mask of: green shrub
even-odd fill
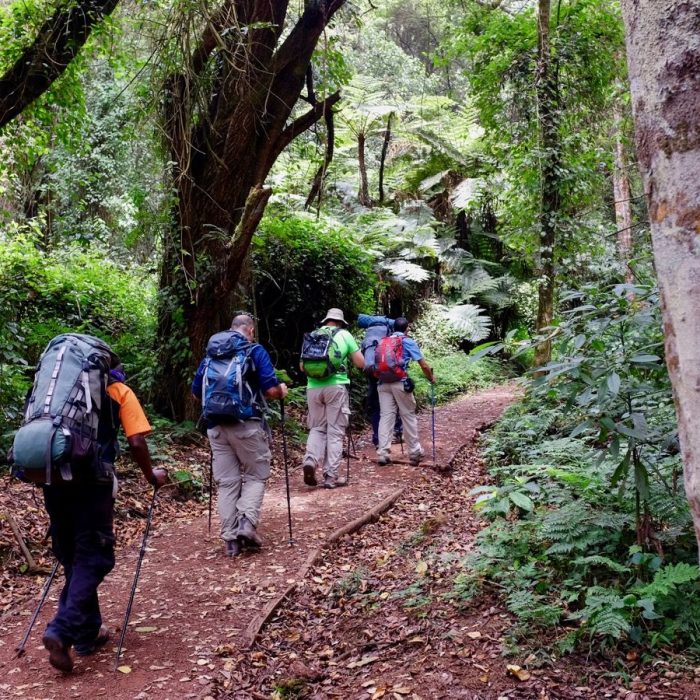
[[[465,353],[460,351],[453,351],[452,353],[432,356],[426,354],[426,360],[433,369],[436,379],[434,387],[436,403],[442,403],[466,392],[478,390],[504,381],[507,377],[507,372],[501,363],[491,358],[483,358],[475,362],[470,361]],[[416,384],[415,392],[419,408],[429,404],[433,389],[423,374],[417,363],[413,362],[409,368],[409,374]]]
[[[272,210],[264,219],[253,241],[252,252],[256,306],[263,320],[260,326],[260,341],[271,350],[277,366],[285,367],[298,379],[299,350],[304,332],[312,330],[321,320],[329,307],[340,307],[349,319],[357,314],[374,308],[373,290],[376,280],[370,255],[353,241],[349,231],[340,225],[333,227],[308,215],[299,213],[282,217]]]
[[[663,352],[658,295],[654,286],[636,288],[633,301],[627,295],[627,288],[590,289],[569,299],[571,310],[565,313],[559,328],[554,360],[530,384],[525,400],[509,409],[489,433],[484,452],[495,483],[474,490],[478,508],[491,522],[479,535],[476,551],[465,560],[465,573],[455,583],[455,596],[473,597],[485,582],[494,581],[520,623],[515,635],[532,640],[532,630],[549,629],[544,645],[569,652],[577,645],[594,645],[598,649],[636,642],[649,648],[672,647],[700,652],[697,551],[693,528],[680,477],[682,472],[669,377],[659,355]]]
[[[88,252],[71,246],[55,251],[44,251],[37,246],[38,238],[36,232],[26,231],[11,235],[0,233],[0,341],[3,348],[0,355],[0,414],[6,428],[16,427],[26,391],[31,385],[33,369],[44,347],[54,335],[66,332],[79,332],[97,335],[109,343],[121,357],[133,385],[139,390],[139,378],[147,375],[152,363],[150,351],[154,324],[154,285],[152,280],[138,269],[125,269],[94,252]],[[7,440],[9,430],[2,430]]]

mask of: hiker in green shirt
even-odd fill
[[[307,423],[309,430],[306,451],[303,462],[304,483],[310,486],[317,486],[316,467],[321,467],[324,478],[324,487],[330,489],[347,484],[345,480],[338,475],[342,458],[343,438],[348,426],[350,413],[348,388],[350,381],[348,377],[348,360],[359,369],[364,369],[364,358],[355,339],[345,328],[347,324],[342,310],[333,307],[327,313],[320,328],[307,336],[302,352],[301,369],[308,375],[307,392],[308,416]],[[325,341],[328,350],[325,354],[318,348],[318,340]],[[320,362],[324,371],[315,371]],[[309,349],[316,341],[317,347]],[[313,356],[320,359],[309,359]],[[310,341],[307,347],[307,337]]]

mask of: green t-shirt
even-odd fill
[[[342,329],[333,337],[333,343],[341,353],[342,357],[342,362],[347,368],[347,356],[351,353],[358,351],[359,347],[356,341],[349,331]],[[323,388],[329,386],[350,384],[350,382],[347,372],[339,371],[330,376],[323,379],[319,379],[308,377],[307,382],[307,387],[311,389],[318,388]],[[329,326],[322,326],[321,329],[326,329],[332,332],[336,328]]]

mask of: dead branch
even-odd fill
[[[30,574],[41,573],[48,573],[48,570],[43,567],[38,566],[27,546],[21,533],[19,527],[13,517],[9,512],[6,512],[4,516],[10,527],[24,557],[28,565],[28,570]]]
[[[306,576],[311,568],[317,563],[321,556],[324,548],[336,542],[342,537],[355,532],[368,523],[377,521],[382,513],[388,511],[403,493],[405,488],[400,488],[366,513],[350,523],[334,531],[328,538],[324,544],[311,552],[295,578],[294,582],[287,586],[283,592],[272,600],[268,604],[248,625],[242,636],[241,648],[249,649],[255,642],[261,630],[276,610]]]

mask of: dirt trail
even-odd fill
[[[203,698],[210,694],[220,663],[217,651],[231,654],[242,642],[244,629],[263,607],[293,581],[308,556],[333,531],[357,518],[402,486],[431,473],[431,416],[427,411],[419,417],[421,440],[426,451],[426,465],[416,468],[401,463],[383,467],[376,466],[373,449],[366,434],[356,437],[357,459],[351,460],[350,486],[332,491],[304,487],[298,465],[292,465],[291,479],[294,546],[289,545],[284,477],[280,469],[275,470],[266,493],[260,532],[265,544],[261,552],[231,559],[222,556],[215,517],[211,536],[207,535],[207,515],[177,523],[162,522],[156,512],[121,662],[132,670],[128,673],[113,672],[115,644],[92,657],[77,660],[73,674],[64,677],[50,668],[40,642],[41,632],[53,611],[61,582],[55,584],[22,659],[14,659],[13,649],[23,633],[37,598],[25,603],[0,622],[0,698],[93,698],[130,699]],[[513,386],[485,390],[437,410],[437,464],[448,464],[460,447],[474,440],[479,429],[495,420],[513,397]],[[132,582],[139,547],[133,546],[117,553],[117,565],[100,589],[103,616],[116,641]],[[394,454],[400,458],[399,447],[394,445]]]

